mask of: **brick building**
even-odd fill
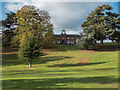
[[[66,33],[65,29],[64,31],[63,29],[61,34],[55,34],[54,37],[55,35],[55,40],[54,44],[76,44],[76,39],[80,37],[79,35],[67,34]]]

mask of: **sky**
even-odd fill
[[[113,10],[111,11],[118,13],[118,4],[117,0],[116,2],[109,2],[106,0],[108,2],[101,2],[103,1],[99,2],[101,1],[97,2],[93,2],[96,0],[94,0],[90,2],[90,0],[89,1],[89,2],[86,0],[83,1],[85,2],[80,1],[82,2],[77,1],[75,2],[71,1],[70,3],[70,1],[64,2],[55,2],[57,1],[52,2],[44,1],[42,2],[38,1],[34,2],[31,0],[28,1],[24,0],[23,2],[18,0],[12,0],[14,1],[7,0],[7,1],[5,0],[0,3],[1,8],[0,9],[0,15],[3,15],[1,16],[0,16],[0,20],[4,20],[6,17],[5,13],[8,13],[12,11],[12,12],[16,12],[17,10],[21,9],[22,6],[27,5],[33,5],[37,8],[41,10],[45,10],[48,11],[48,12],[51,17],[51,22],[54,26],[54,33],[56,34],[60,34],[62,29],[65,29],[67,34],[80,34],[78,33],[82,31],[81,24],[82,26],[82,24],[86,19],[86,18],[89,14],[92,11],[97,7],[100,5],[106,4],[110,4],[113,8]],[[24,2],[25,1],[27,2]]]

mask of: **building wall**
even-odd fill
[[[64,39],[65,44],[67,44],[69,43],[70,44],[76,44],[76,39],[79,37],[75,36],[67,36],[69,37],[65,36],[64,37],[60,35],[61,36],[57,36],[55,37],[56,39],[56,44],[61,44],[62,44]],[[68,42],[68,40],[69,40],[69,41]],[[59,43],[58,42],[59,40]]]

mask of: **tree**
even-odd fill
[[[2,35],[2,46],[6,46],[4,47],[9,46],[10,46],[10,43],[11,39],[14,35],[13,30],[14,32],[15,27],[14,26],[14,22],[17,20],[14,19],[15,13],[12,12],[8,13],[10,14],[6,13],[7,17],[5,20],[2,20],[2,30],[3,28]]]
[[[47,11],[43,10],[36,9],[34,6],[28,6],[26,5],[22,7],[20,11],[19,9],[16,14],[17,23],[15,23],[19,25],[14,31],[14,32],[16,35],[17,38],[18,36],[20,46],[21,46],[25,38],[25,37],[29,37],[31,34],[32,33],[33,33],[38,37],[36,38],[40,46],[43,46],[43,42],[45,41],[44,38],[45,40],[44,36],[45,38],[46,33],[51,32],[49,33],[53,33],[53,26],[50,21],[50,17]],[[51,37],[51,34],[50,35]],[[49,38],[49,35],[48,36]]]
[[[106,37],[107,36],[112,36],[118,28],[119,19],[118,18],[119,15],[115,13],[113,13],[111,12],[112,8],[111,6],[107,4],[108,5],[103,5],[99,6],[93,11],[88,15],[90,16],[87,16],[86,20],[82,25],[81,27],[83,28],[83,32],[87,34],[86,35],[92,32],[96,32],[94,34],[94,38],[97,40],[101,40],[101,45],[103,45],[103,41]]]
[[[22,44],[20,49],[19,50],[19,56],[20,60],[26,61],[29,65],[30,68],[32,65],[32,60],[38,59],[36,58],[40,56],[40,49],[41,49],[40,45],[36,42],[36,38],[38,38],[33,34],[29,35],[31,36],[25,38],[23,44]]]
[[[18,48],[19,46],[19,39],[17,35],[15,35],[11,38],[10,45],[11,43],[11,47],[15,47]]]
[[[12,31],[6,30],[4,32],[3,30],[2,37],[2,46],[7,47],[11,46],[10,45],[11,38],[15,35],[11,32]]]
[[[14,28],[15,30],[14,23],[15,21],[16,23],[16,19],[14,19],[15,15],[15,13],[13,12],[9,12],[11,13],[6,13],[7,17],[5,20],[2,20],[2,26],[6,29],[12,32],[13,32]]]
[[[80,33],[80,38],[77,39],[76,42],[77,47],[81,49],[89,49],[90,47],[91,46],[95,45],[95,41],[94,36],[93,38],[94,33],[90,33],[88,36],[84,33]]]
[[[111,40],[113,41],[111,42],[119,42],[120,40],[120,31],[115,31],[115,33],[108,38]]]
[[[49,31],[46,33],[45,33],[43,45],[45,49],[46,48],[50,47],[50,45],[52,45],[54,40],[55,40],[53,32]]]

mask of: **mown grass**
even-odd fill
[[[119,44],[118,42],[111,43],[113,42],[108,42],[104,43],[104,46],[117,46],[118,48]],[[97,44],[100,45],[100,43]]]
[[[72,45],[57,45],[55,46],[56,50],[51,51],[47,52],[44,52],[45,55],[41,56],[40,58],[33,61],[33,66],[32,68],[28,68],[26,63],[23,62],[18,60],[18,58],[17,53],[6,53],[8,54],[3,53],[3,61],[2,76],[3,74],[2,81],[2,87],[5,88],[118,88],[118,51],[103,51],[97,52],[99,51],[94,51],[78,50],[76,46]],[[87,60],[84,64],[84,59],[88,59]]]

